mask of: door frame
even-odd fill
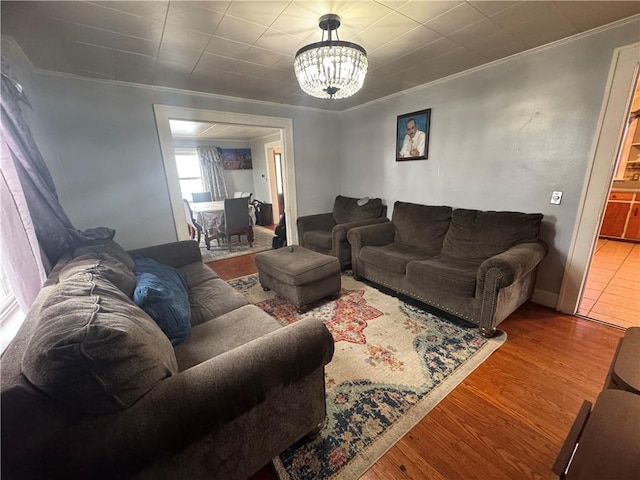
[[[186,223],[174,151],[173,140],[168,119],[199,121],[254,126],[280,128],[281,145],[284,156],[284,189],[288,244],[297,244],[297,230],[289,225],[292,220],[297,218],[297,201],[293,133],[293,123],[291,118],[265,116],[182,107],[154,104],[153,108],[158,132],[168,191],[170,198],[176,235],[178,240],[186,240],[190,238],[185,228],[181,227]]]
[[[556,309],[564,313],[573,315],[577,311],[595,247],[599,230],[615,170],[617,156],[627,119],[627,115],[634,89],[640,63],[640,42],[635,44],[615,49],[609,74],[593,149],[594,153],[583,187],[583,192],[577,214],[577,223],[569,249]]]
[[[281,141],[276,141],[274,142],[269,142],[264,144],[266,163],[267,177],[270,200],[272,205],[273,217],[274,223],[278,223],[279,216],[283,213],[279,211],[277,193],[277,180],[274,173],[273,159],[272,157],[274,150],[279,149],[282,154]],[[282,167],[286,170],[286,164]],[[276,192],[274,199],[274,191]],[[286,171],[284,172],[286,176]]]

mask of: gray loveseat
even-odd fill
[[[494,336],[497,325],[532,295],[537,267],[546,254],[547,246],[537,238],[543,215],[512,212],[498,212],[458,209],[445,206],[428,206],[396,201],[391,222],[351,229],[348,236],[352,249],[352,266],[354,274],[478,325],[484,336]]]
[[[347,232],[352,228],[367,225],[381,223],[390,221],[386,217],[387,208],[380,198],[368,199],[358,199],[339,195],[335,198],[332,212],[304,216],[297,218],[297,225],[300,245],[310,250],[336,257],[340,262],[341,270],[351,264],[351,248],[347,238]]]
[[[311,432],[316,432],[325,417],[324,366],[332,359],[334,345],[330,334],[320,320],[303,321],[284,327],[254,305],[202,263],[198,246],[194,241],[178,242],[135,251],[181,270],[187,277],[192,329],[186,340],[174,348],[155,322],[130,299],[136,280],[132,273],[133,259],[115,243],[110,242],[81,247],[60,259],[34,303],[20,331],[1,357],[2,478],[50,478],[239,479],[248,477],[284,449]]]

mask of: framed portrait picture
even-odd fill
[[[419,160],[428,159],[429,134],[431,109],[424,110],[401,115],[397,117],[396,154],[396,161]]]

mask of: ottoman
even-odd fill
[[[300,311],[304,311],[307,305],[315,301],[339,292],[341,287],[340,264],[337,258],[312,251],[297,245],[258,253],[255,258],[261,284],[265,290],[271,289],[292,301]]]

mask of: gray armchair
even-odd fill
[[[370,199],[361,199],[346,197],[338,195],[335,199],[332,212],[300,217],[297,220],[297,225],[300,243],[303,247],[338,258],[342,269],[351,264],[351,247],[347,238],[348,231],[352,228],[368,225],[381,223],[390,221],[386,218],[387,206],[383,205],[380,198]]]

